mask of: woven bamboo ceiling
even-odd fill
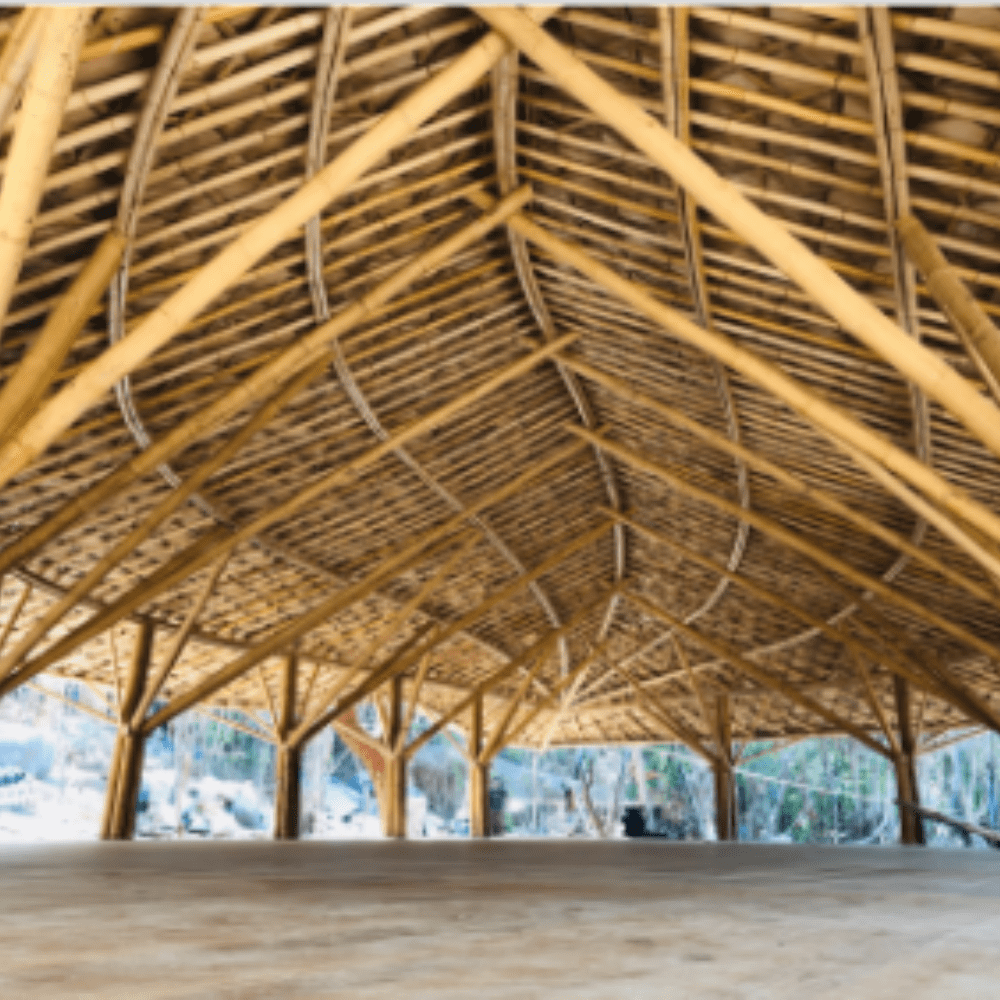
[[[0,198],[2,614],[1,695],[47,671],[81,679],[121,697],[134,647],[153,641],[150,728],[187,708],[234,707],[273,722],[286,658],[296,656],[298,725],[315,729],[396,676],[431,721],[465,727],[474,698],[484,696],[486,734],[495,746],[678,740],[711,753],[729,705],[736,740],[850,733],[876,750],[893,745],[897,677],[910,685],[921,746],[1000,719],[1000,428],[987,347],[970,353],[956,317],[930,294],[895,225],[916,215],[988,318],[1000,315],[1000,13],[993,9],[707,8],[119,8],[9,12],[0,20],[3,187]]]

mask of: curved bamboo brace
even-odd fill
[[[500,195],[505,196],[518,186],[518,173],[515,154],[516,140],[519,54],[512,50],[494,65],[492,77],[494,136],[494,147]],[[524,238],[508,225],[507,230],[508,242],[521,289],[545,340],[552,340],[556,335],[555,327],[535,275]],[[596,425],[592,405],[584,389],[572,373],[564,368],[557,359],[556,367],[584,426],[593,429]],[[622,503],[614,470],[604,454],[595,448],[594,457],[605,488],[610,506],[617,510]],[[625,532],[616,525],[612,534],[614,546],[614,579],[617,583],[623,579],[626,568],[627,553]],[[618,598],[614,594],[598,632],[598,643],[607,635],[613,621]],[[568,650],[565,641],[560,641],[560,650],[564,674],[569,668]],[[555,627],[560,623],[550,615],[550,620]]]
[[[286,626],[280,627],[223,668],[175,698],[147,721],[144,728],[148,732],[218,691],[263,660],[355,601],[361,589],[358,584],[338,591]],[[594,529],[572,540],[525,576],[512,581],[454,622],[435,630],[427,641],[413,648],[410,653],[376,669],[349,697],[358,701],[373,692],[391,677],[404,672],[429,652],[458,633],[465,631],[483,615],[524,588],[534,579],[547,573],[610,529],[610,522],[604,521]],[[382,585],[400,572],[430,556],[442,543],[430,547],[419,543],[417,554],[404,561],[398,556],[376,571],[377,581]],[[345,709],[339,704],[321,716],[322,726],[332,720]],[[300,735],[299,728],[289,736],[290,741]],[[311,728],[319,726],[321,722],[314,722]]]
[[[800,691],[780,677],[748,660],[728,645],[706,635],[702,632],[684,624],[679,619],[632,591],[625,591],[626,597],[644,612],[663,621],[682,635],[702,646],[763,686],[779,694],[805,710],[824,719],[838,729],[848,733],[871,750],[884,757],[891,758],[891,751],[855,725]]]
[[[443,406],[409,424],[389,439],[314,480],[283,501],[269,508],[242,526],[233,529],[220,524],[181,551],[113,603],[104,607],[89,619],[24,665],[15,673],[0,680],[0,697],[69,654],[80,644],[101,633],[158,595],[168,590],[237,546],[252,539],[272,525],[288,518],[335,487],[354,480],[401,445],[441,425],[458,413],[509,382],[525,374],[563,348],[575,338],[569,335],[510,364]]]
[[[820,631],[834,642],[848,650],[856,658],[872,657],[880,663],[891,664],[890,671],[911,681],[962,711],[967,712],[967,706],[956,700],[932,678],[925,675],[918,664],[905,658],[898,650],[890,648],[882,652],[874,652],[847,630],[823,620],[794,602],[740,574],[730,573],[716,561],[662,532],[636,520],[629,515],[619,514],[622,523],[657,543],[675,550],[684,558],[717,572],[725,572],[735,585],[757,599],[799,619],[811,628]],[[690,676],[708,669],[708,663],[692,667],[685,663],[685,674]],[[755,650],[743,653],[748,659],[756,659],[761,653]],[[682,675],[678,672],[657,677],[657,681]]]
[[[690,92],[688,26],[689,10],[683,7],[659,7],[658,13],[661,54],[661,75],[666,123],[671,132],[686,146],[690,146]],[[678,209],[678,222],[695,317],[700,326],[710,328],[713,323],[710,298],[706,280],[696,204],[682,188],[675,184],[674,193]],[[738,414],[725,369],[714,357],[711,363],[726,422],[729,437],[737,446],[741,439]],[[690,625],[710,612],[725,594],[729,580],[723,576],[702,604],[684,618]],[[727,566],[732,572],[737,569],[744,555],[749,535],[749,524],[739,520]],[[741,505],[749,509],[751,503],[748,473],[744,462],[738,457],[735,462],[737,493]]]
[[[123,180],[115,229],[124,235],[126,242],[120,267],[111,284],[108,301],[108,339],[112,347],[125,336],[125,319],[131,257],[142,199],[154,159],[158,137],[166,120],[186,66],[194,50],[202,20],[202,8],[186,7],[178,12],[153,76],[138,123]],[[124,420],[141,451],[147,449],[152,442],[135,407],[128,373],[113,388]],[[176,488],[181,482],[169,465],[162,464],[158,470],[169,485]],[[198,496],[193,499],[207,514],[212,512]]]
[[[783,372],[720,334],[702,329],[674,310],[662,304],[639,287],[589,256],[580,249],[559,239],[520,213],[510,221],[555,258],[570,265],[682,340],[707,352],[773,393],[793,410],[821,429],[836,443],[843,441],[879,462],[927,494],[936,504],[969,522],[993,540],[1000,541],[1000,518],[962,490],[949,484],[934,470],[927,467]]]
[[[339,12],[333,9],[325,24],[308,144],[307,177],[313,176],[324,164],[328,124],[336,92],[337,78],[346,42],[346,26],[342,26]],[[325,323],[329,318],[328,296],[323,271],[323,249],[320,228],[320,216],[315,215],[305,229],[307,278],[317,323]],[[374,412],[354,376],[338,341],[332,347],[334,369],[355,409],[379,440],[386,441],[390,435]],[[463,503],[420,464],[406,448],[400,448],[395,454],[445,505],[457,512],[465,509]],[[518,574],[526,573],[523,563],[482,516],[472,516],[470,521]],[[558,613],[542,586],[536,582],[529,589],[554,628],[560,625]],[[568,653],[564,643],[561,647],[565,663]],[[423,211],[428,206],[421,204],[416,207]]]
[[[883,357],[889,364],[939,402],[995,455],[1000,456],[1000,411],[944,361],[914,341],[795,238],[784,225],[760,211],[698,157],[667,133],[653,118],[611,86],[520,11],[497,8],[476,8],[477,13],[519,48],[561,86],[650,157],[709,210],[805,290],[847,330]]]
[[[324,364],[329,357],[330,343],[374,314],[403,290],[450,259],[463,248],[487,233],[528,198],[530,193],[527,189],[514,194],[492,212],[466,226],[428,251],[417,256],[331,320],[295,342],[258,367],[235,388],[225,393],[205,409],[185,420],[148,449],[133,457],[84,493],[65,504],[37,527],[6,547],[0,554],[0,572],[4,572],[23,561],[72,524],[89,515],[130,484],[148,473],[214,428],[220,425],[283,382],[313,364]]]
[[[942,631],[995,662],[1000,661],[1000,652],[991,644],[968,630],[879,581],[804,538],[799,533],[752,510],[746,514],[753,526],[805,557],[824,570],[863,589],[871,590],[877,596],[911,615],[915,618]],[[592,443],[599,442],[623,461],[642,471],[654,476],[693,499],[704,503],[731,516],[738,517],[740,508],[727,500],[688,482],[676,473],[644,458],[629,449],[575,426],[572,432]],[[966,711],[1000,730],[1000,722],[994,719],[992,709],[984,705],[978,696],[961,685],[940,666],[920,664],[937,681],[959,694],[966,706]]]
[[[72,85],[85,30],[94,11],[89,7],[52,7],[42,12],[36,56],[27,77],[22,107],[11,143],[11,149],[0,195],[0,325],[7,313],[33,226],[55,141]]]
[[[505,41],[491,32],[393,108],[328,166],[283,203],[260,218],[147,317],[128,336],[91,363],[34,416],[12,441],[0,449],[0,487],[21,471],[103,393],[171,339],[194,316],[251,268],[254,263],[330,202],[451,99],[473,84],[507,50]],[[531,16],[544,22],[553,8],[532,8]]]

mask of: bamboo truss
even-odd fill
[[[439,733],[460,730],[475,770],[474,823],[487,832],[488,764],[504,746],[683,741],[716,768],[723,820],[732,743],[845,733],[893,761],[906,784],[915,753],[975,726],[1000,729],[1000,421],[997,413],[1000,189],[990,131],[1000,125],[993,60],[1000,17],[942,8],[921,16],[886,10],[404,8],[296,11],[281,8],[113,9],[110,16],[36,10],[0,15],[0,512],[0,697],[52,670],[118,692],[118,741],[104,834],[125,836],[143,737],[185,711],[266,713],[279,759],[277,835],[295,836],[297,760],[309,737],[331,724],[372,760],[391,833],[403,833],[405,764]],[[352,709],[369,698],[386,702],[381,737],[360,729]]]

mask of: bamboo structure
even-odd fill
[[[103,836],[129,835],[145,736],[187,711],[254,713],[277,749],[275,836],[298,835],[298,769],[307,740],[330,724],[371,770],[388,836],[406,835],[406,767],[442,731],[467,749],[472,833],[489,834],[489,765],[503,748],[680,742],[708,762],[716,777],[719,838],[736,835],[733,745],[845,734],[896,765],[900,800],[919,804],[914,758],[973,726],[1000,731],[1000,277],[995,49],[1000,14],[942,7],[918,16],[889,9],[795,8],[191,8],[128,8],[0,13],[0,698],[50,672],[121,692]],[[384,701],[380,730],[361,727],[355,708]],[[913,810],[902,821],[904,840],[920,840]]]

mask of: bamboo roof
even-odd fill
[[[916,215],[988,318],[1000,315],[999,13],[993,8],[554,8],[531,15],[464,8],[110,8],[88,12],[63,31],[72,72],[46,146],[44,120],[14,101],[16,57],[39,11],[2,16],[0,231],[16,246],[4,214],[8,188],[24,192],[27,248],[0,254],[0,279],[10,275],[0,346],[0,504],[2,585],[0,695],[47,669],[126,694],[130,656],[142,629],[153,626],[154,721],[195,704],[236,707],[275,727],[286,658],[297,656],[296,717],[306,727],[400,673],[430,719],[466,727],[471,696],[484,694],[486,740],[530,745],[681,740],[711,755],[726,697],[736,740],[850,733],[878,748],[894,740],[896,678],[913,686],[918,741],[998,720],[1000,464],[988,348],[974,352],[908,255],[895,224]],[[38,348],[59,309],[83,311],[63,346]],[[789,263],[818,276],[812,288],[780,262],[788,235],[799,241]],[[710,168],[688,183],[684,147]]]

